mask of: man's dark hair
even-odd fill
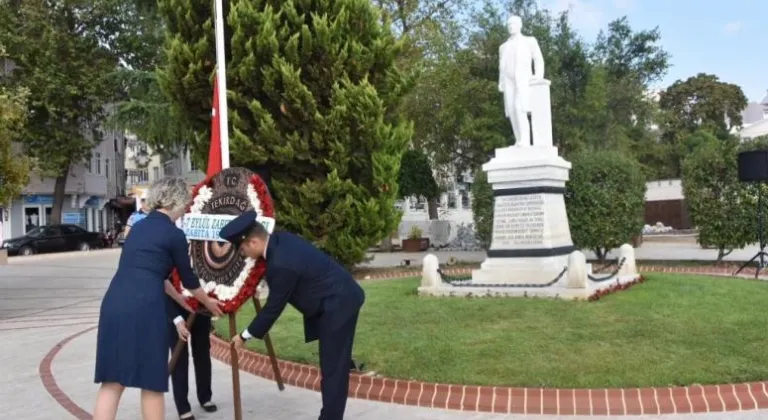
[[[267,238],[269,234],[265,227],[259,222],[254,222],[248,230],[245,235],[245,239],[249,239],[255,237],[262,240]]]

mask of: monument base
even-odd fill
[[[551,272],[548,265],[543,268],[548,271],[535,274],[529,271],[516,271],[526,263],[530,263],[531,259],[522,259],[518,261],[505,262],[494,260],[486,261],[486,267],[474,271],[471,279],[455,278],[443,278],[437,257],[431,254],[424,258],[422,267],[422,283],[417,291],[423,296],[528,297],[540,297],[570,299],[587,299],[604,291],[621,289],[642,279],[637,271],[634,250],[630,245],[625,244],[620,247],[620,255],[616,269],[612,273],[593,275],[591,264],[587,264],[585,255],[580,251],[574,251],[563,260],[558,257],[553,261],[540,260],[540,264],[561,263],[566,264],[548,281]]]
[[[472,273],[472,282],[481,285],[507,284],[512,285],[538,285],[552,283],[567,266],[568,256],[574,249],[570,233],[564,198],[565,188],[571,164],[558,155],[556,146],[513,146],[496,150],[495,157],[483,166],[494,193],[494,213],[492,239],[487,258],[480,268]]]
[[[568,265],[568,254],[559,256],[511,258],[488,258],[481,264],[481,268],[472,272],[472,283],[485,285],[489,284],[534,285],[549,284],[556,280]]]
[[[619,285],[631,284],[637,282],[640,277],[638,274],[616,276],[609,281],[597,282],[590,282],[586,288],[571,288],[566,285],[565,279],[561,279],[558,283],[547,287],[510,287],[487,285],[474,285],[470,283],[457,285],[446,283],[436,286],[425,286],[417,288],[420,296],[446,297],[511,297],[550,298],[568,300],[587,300],[592,296],[603,290],[614,288]]]

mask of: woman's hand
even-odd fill
[[[180,323],[176,324],[176,328],[178,335],[180,339],[186,342],[187,341],[190,334],[190,333],[186,325],[186,322],[178,322]]]
[[[222,303],[217,300],[211,298],[207,298],[203,303],[206,307],[211,313],[215,317],[220,317],[224,315],[221,308]]]

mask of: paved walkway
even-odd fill
[[[635,250],[635,256],[637,260],[654,261],[715,261],[717,257],[717,250],[711,249],[703,249],[695,243],[695,238],[690,238],[689,240],[680,242],[657,242],[648,240]],[[392,253],[376,253],[374,259],[366,264],[371,267],[389,267],[402,265],[405,259],[409,259],[411,265],[420,265],[427,252],[415,253],[394,252]],[[453,257],[460,261],[469,262],[481,262],[485,260],[487,254],[483,251],[478,252],[462,251],[433,251],[442,264],[448,262],[449,258]],[[724,258],[725,261],[746,261],[752,258],[758,251],[758,246],[754,245],[739,250],[735,250]],[[608,258],[618,258],[618,250],[614,250]],[[594,253],[586,252],[587,258],[594,258]]]
[[[87,419],[94,403],[96,387],[92,382],[95,344],[95,330],[100,300],[117,263],[119,250],[110,250],[87,254],[42,256],[14,260],[10,266],[0,266],[0,340],[2,344],[0,380],[0,411],[4,418],[19,420]],[[320,405],[319,393],[287,386],[285,392],[278,392],[273,382],[243,373],[241,377],[244,414],[244,419],[296,420],[317,418]],[[476,414],[422,408],[359,400],[350,400],[347,418],[367,420],[412,419],[448,420],[555,419],[551,416],[531,416]],[[221,411],[211,415],[199,415],[200,419],[232,419],[230,367],[214,360],[214,397]],[[754,411],[693,415],[655,416],[636,416],[627,418],[640,420],[661,419],[683,419],[754,420],[768,418],[768,411]],[[118,419],[131,420],[140,418],[138,391],[127,390]],[[167,398],[167,419],[176,418],[170,394]],[[570,416],[557,419],[584,419]]]

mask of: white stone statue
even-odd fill
[[[509,39],[500,46],[499,81],[499,91],[503,93],[505,114],[511,121],[516,142],[515,146],[530,146],[531,144],[528,114],[531,110],[531,83],[544,78],[544,62],[542,53],[537,41],[534,37],[526,36],[521,33],[522,21],[519,16],[512,16],[507,20],[507,25],[510,35]]]

